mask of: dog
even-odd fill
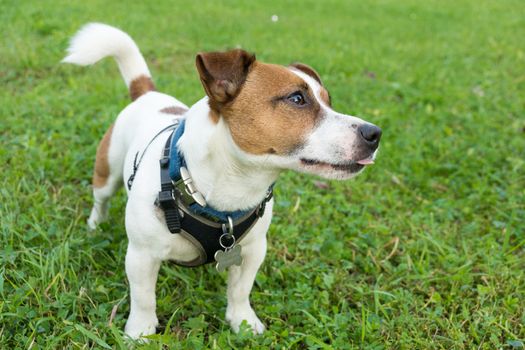
[[[313,68],[301,63],[286,66],[262,63],[252,54],[240,49],[221,52],[204,52],[196,55],[196,66],[206,96],[190,107],[170,96],[156,91],[149,69],[135,42],[123,31],[105,24],[89,23],[73,37],[63,62],[88,66],[110,55],[116,60],[133,102],[122,111],[103,137],[97,149],[93,178],[94,204],[87,223],[92,230],[107,218],[109,199],[122,184],[126,184],[128,197],[125,216],[125,225],[129,242],[125,259],[125,266],[130,288],[130,311],[124,333],[133,338],[154,334],[157,326],[155,286],[161,261],[173,260],[183,265],[196,265],[212,260],[199,243],[180,226],[194,217],[212,233],[200,237],[220,247],[215,255],[219,269],[228,269],[226,319],[236,333],[244,319],[257,335],[266,329],[250,305],[249,297],[256,274],[264,259],[267,250],[266,233],[271,222],[273,202],[271,190],[280,173],[286,168],[327,178],[343,180],[353,177],[375,161],[382,129],[359,118],[337,112],[332,108],[330,96],[319,75]],[[172,152],[185,160],[180,170],[184,191],[163,188],[171,185],[159,175]],[[227,220],[213,220],[192,212],[178,196],[190,198],[194,205],[216,213],[228,213]],[[253,220],[236,242],[232,232],[240,230],[230,214],[239,212],[243,215],[251,215]],[[180,127],[184,122],[184,131],[173,137]],[[166,141],[176,138],[172,146]]]

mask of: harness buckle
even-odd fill
[[[166,222],[168,229],[172,233],[180,233],[181,229],[181,223],[180,221],[181,215],[179,211],[176,198],[176,194],[173,189],[169,190],[164,190],[160,191],[157,197],[156,203],[164,212]]]
[[[180,168],[180,172],[181,180],[183,181],[185,190],[187,194],[193,198],[193,200],[202,207],[204,207],[207,205],[206,201],[204,197],[196,188],[193,183],[193,181],[186,167],[182,166]]]
[[[163,191],[159,191],[157,198],[157,205],[163,209],[163,210],[170,209],[177,209],[177,205],[175,193],[173,190],[165,190]]]
[[[166,168],[169,164],[169,157],[164,157],[160,159],[160,164],[161,168]]]

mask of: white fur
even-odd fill
[[[193,106],[187,114],[186,129],[178,144],[185,157],[189,169],[198,169],[191,174],[197,186],[204,195],[208,203],[215,208],[228,211],[252,208],[258,204],[264,197],[269,186],[276,180],[279,173],[277,169],[257,165],[246,153],[242,152],[234,142],[227,126],[222,117],[217,124],[212,122],[209,116],[209,107],[206,97]]]
[[[194,104],[185,114],[186,129],[177,146],[184,155],[190,172],[198,190],[204,195],[208,204],[220,210],[233,210],[250,208],[262,201],[269,186],[274,182],[283,169],[296,169],[307,172],[300,164],[300,157],[305,151],[321,158],[330,150],[322,144],[321,139],[330,139],[329,134],[353,121],[363,123],[360,119],[352,117],[346,120],[321,101],[323,110],[328,114],[326,120],[310,135],[304,149],[297,154],[286,156],[271,155],[255,156],[242,151],[235,143],[223,118],[215,124],[209,116],[210,110],[206,97]],[[125,329],[126,333],[133,338],[153,334],[158,323],[156,313],[155,286],[161,261],[170,259],[189,261],[197,257],[198,251],[192,244],[180,235],[170,233],[154,202],[160,188],[159,169],[158,163],[161,151],[169,134],[167,132],[154,140],[147,150],[136,174],[132,189],[128,193],[125,222],[129,242],[126,258],[126,271],[130,286],[130,312]],[[170,96],[156,92],[148,92],[129,105],[119,114],[113,129],[109,150],[110,176],[105,186],[93,190],[95,201],[88,223],[93,229],[106,218],[108,201],[122,183],[127,181],[133,170],[133,162],[137,153],[142,153],[146,146],[158,131],[173,122],[172,116],[158,111],[169,106],[186,107],[183,103]],[[243,259],[243,265],[229,268],[226,317],[236,332],[243,320],[247,321],[255,333],[263,332],[264,326],[250,305],[249,296],[257,272],[266,255],[266,233],[271,222],[273,201],[269,201],[263,216],[254,226],[241,242]],[[91,64],[107,56],[113,56],[117,61],[122,74],[127,84],[134,78],[143,74],[149,76],[149,70],[137,47],[130,37],[118,29],[101,24],[88,24],[73,39],[65,62],[82,65]],[[320,84],[301,72],[294,71],[310,85],[319,99]],[[336,161],[337,155],[330,153],[328,161]]]
[[[307,83],[313,91],[322,110],[324,117],[321,122],[308,136],[304,145],[295,154],[297,159],[304,158],[313,159],[332,164],[338,164],[347,162],[360,160],[356,150],[360,140],[358,133],[358,126],[369,123],[355,116],[342,114],[335,111],[322,100],[320,95],[321,85],[314,79],[305,73],[294,68],[290,68],[291,71],[303,79]],[[312,172],[324,177],[336,179],[347,179],[357,175],[359,173],[351,173],[344,171],[337,170],[327,167],[307,166],[297,163],[294,169],[301,171]]]
[[[68,51],[68,55],[61,61],[65,63],[71,63],[84,66],[93,64],[105,57],[111,56],[117,61],[119,69],[128,87],[133,79],[141,75],[151,76],[146,63],[137,46],[128,34],[116,28],[100,23],[91,23],[86,25],[72,38]]]

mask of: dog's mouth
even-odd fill
[[[368,158],[358,161],[353,161],[342,163],[330,163],[312,159],[301,158],[300,160],[302,165],[308,168],[316,168],[320,170],[334,170],[346,172],[351,173],[355,173],[363,169],[367,164],[373,164],[372,158]]]

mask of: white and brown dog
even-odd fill
[[[207,95],[189,108],[177,99],[156,91],[147,65],[134,41],[125,33],[113,27],[102,24],[88,24],[74,36],[64,62],[88,66],[107,56],[114,57],[134,101],[120,113],[114,125],[106,132],[97,150],[93,183],[94,205],[87,224],[93,229],[106,218],[109,199],[133,172],[137,154],[147,150],[135,175],[133,186],[128,192],[125,222],[129,242],[125,262],[126,272],[130,283],[131,305],[125,331],[130,337],[153,334],[157,325],[155,287],[160,264],[164,260],[191,261],[200,254],[195,245],[181,235],[169,233],[162,213],[154,203],[160,191],[159,158],[170,133],[157,133],[178,118],[185,118],[185,131],[176,144],[184,158],[195,187],[204,197],[207,205],[219,211],[247,210],[256,207],[265,197],[281,171],[291,169],[333,179],[349,179],[373,162],[381,134],[379,128],[358,118],[336,112],[332,109],[329,95],[316,71],[303,64],[294,64],[289,67],[258,62],[252,54],[239,49],[223,52],[199,53],[196,58],[197,69]],[[265,328],[250,305],[249,296],[257,272],[266,254],[266,233],[271,221],[273,200],[269,200],[263,215],[241,240],[243,264],[229,268],[226,318],[236,332],[244,319],[259,334]]]

